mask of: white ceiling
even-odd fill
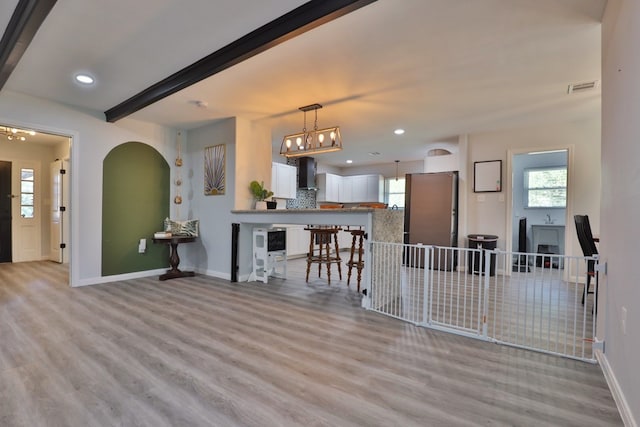
[[[278,150],[283,135],[301,130],[303,117],[298,107],[316,102],[325,105],[318,113],[320,127],[340,125],[345,147],[343,152],[323,155],[321,162],[342,167],[347,158],[355,160],[353,165],[422,159],[432,143],[454,139],[461,134],[591,117],[599,113],[600,90],[567,96],[567,84],[600,79],[600,23],[606,0],[380,0],[273,48],[133,114],[132,118],[187,129],[195,128],[229,116],[244,116],[272,128],[274,150]],[[58,0],[4,88],[100,112],[104,112],[146,88],[305,2],[298,0],[108,0]],[[88,89],[75,84],[72,77],[81,70],[96,76],[96,83]],[[0,2],[0,25],[5,26],[18,0]],[[407,129],[402,137],[392,135],[395,127]],[[194,105],[197,100],[208,102],[207,109]],[[373,150],[382,153],[375,157],[369,155]]]

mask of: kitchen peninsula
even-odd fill
[[[238,240],[238,276],[240,281],[246,280],[251,272],[252,260],[252,230],[256,227],[263,227],[268,228],[275,224],[329,225],[350,226],[361,226],[367,234],[368,241],[402,243],[404,222],[404,212],[399,210],[364,208],[347,208],[345,209],[285,209],[263,210],[236,210],[232,211],[234,223],[240,224],[240,228]],[[365,245],[365,267],[363,271],[363,288],[367,288],[370,281],[370,257],[368,245]]]

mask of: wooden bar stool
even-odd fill
[[[356,230],[345,230],[352,235],[352,243],[350,251],[350,256],[349,260],[346,264],[348,267],[348,271],[347,286],[349,286],[353,268],[357,268],[357,292],[360,292],[360,287],[362,271],[364,264],[363,256],[364,256],[363,240],[364,240],[365,231],[361,229]]]
[[[318,264],[318,277],[321,277],[321,268],[323,264],[327,266],[327,280],[330,285],[331,279],[331,264],[334,263],[338,266],[339,279],[342,280],[341,269],[341,259],[339,253],[339,247],[337,235],[341,228],[337,226],[309,226],[304,229],[310,231],[310,238],[309,251],[307,255],[307,259],[306,282],[308,282],[311,265],[315,263]],[[335,253],[331,253],[331,243],[333,239]],[[318,253],[316,255],[316,244]]]

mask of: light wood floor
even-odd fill
[[[293,262],[288,280],[272,279],[267,283],[232,283],[202,276],[163,282],[148,278],[73,289],[66,287],[67,271],[63,266],[47,262],[0,265],[0,426],[454,426],[501,425],[606,426],[623,424],[598,366],[428,330],[360,309],[358,294],[345,286],[346,276],[329,287],[315,275],[308,286]]]

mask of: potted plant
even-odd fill
[[[266,199],[272,197],[274,193],[268,190],[264,187],[264,182],[259,182],[254,180],[250,184],[250,190],[253,196],[256,201],[256,209],[265,209],[269,208],[274,210],[276,206],[276,201],[267,201]],[[271,207],[268,206],[271,205]]]

